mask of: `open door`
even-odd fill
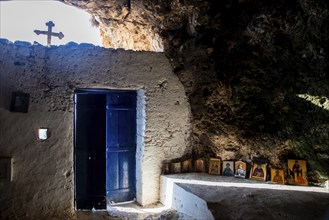
[[[107,97],[107,144],[106,148],[107,152],[107,167],[106,186],[107,198],[110,203],[124,202],[133,200],[135,197],[135,167],[136,137],[136,92],[123,92],[118,91],[116,92],[111,92]]]
[[[77,209],[106,209],[106,203],[131,201],[136,197],[135,186],[136,182],[135,173],[136,131],[136,91],[102,90],[77,90],[75,94],[75,147],[74,151],[75,161],[75,200]]]
[[[75,189],[76,209],[92,209],[93,207],[96,209],[106,209],[106,198],[105,194],[106,178],[106,156],[105,152],[106,148],[106,95],[81,93],[83,94],[75,94]]]

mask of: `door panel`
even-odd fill
[[[108,112],[108,116],[107,120],[108,126],[108,131],[110,135],[108,135],[107,144],[109,148],[135,148],[136,142],[136,122],[135,124],[136,118],[136,113],[135,109],[109,107]]]
[[[107,102],[107,174],[106,178],[107,186],[106,190],[107,194],[107,198],[109,202],[119,202],[130,201],[135,198],[135,163],[136,141],[136,92],[120,92],[118,93],[112,93],[108,95]]]
[[[75,101],[75,162],[76,205],[77,209],[92,209],[93,207],[96,209],[105,209],[106,207],[105,191],[106,179],[106,166],[105,168],[106,160],[105,150],[106,148],[106,139],[105,135],[106,123],[106,95],[76,94]]]

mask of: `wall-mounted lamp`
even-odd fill
[[[39,128],[38,131],[38,139],[43,141],[48,139],[48,128]]]

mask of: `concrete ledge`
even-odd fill
[[[211,175],[203,173],[188,173],[184,174],[180,174],[160,176],[170,179],[170,181],[177,183],[186,184],[204,185],[209,186],[215,186],[234,187],[266,189],[285,190],[312,192],[329,193],[329,188],[323,187],[306,186],[286,185],[273,184],[255,180],[247,179],[242,179],[233,177],[221,176]]]
[[[319,219],[326,219],[329,215],[329,190],[324,187],[313,187],[272,184],[260,181],[230,177],[209,175],[207,174],[190,173],[186,174],[180,174],[161,176],[160,197],[162,204],[169,208],[172,208],[195,219],[259,219],[263,216],[267,216],[271,219],[310,219],[313,215]]]
[[[160,199],[162,204],[169,208],[172,208],[186,215],[190,216],[195,219],[206,219],[212,220],[215,218],[209,210],[206,201],[197,196],[181,187],[177,183],[181,182],[177,179],[171,177],[173,176],[161,176],[160,185],[161,183],[160,190]]]

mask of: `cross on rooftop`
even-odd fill
[[[46,31],[34,30],[34,31],[37,35],[42,34],[47,35],[47,46],[50,47],[51,43],[51,36],[54,36],[60,38],[58,39],[62,39],[64,36],[65,35],[61,32],[57,33],[52,32],[52,27],[56,26],[55,25],[52,21],[50,21],[46,23],[46,26],[48,26],[48,31]]]

